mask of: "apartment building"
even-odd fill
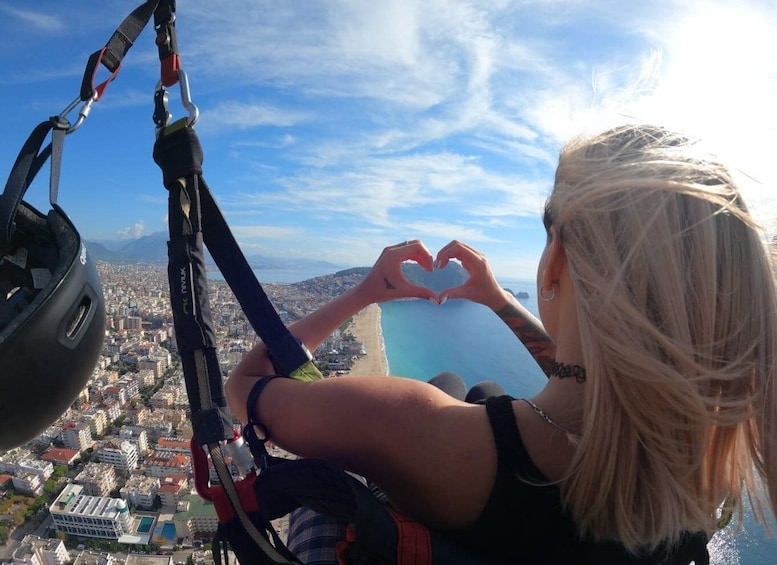
[[[130,472],[137,468],[138,462],[138,452],[135,446],[130,441],[124,440],[120,442],[109,441],[102,444],[97,451],[99,462],[107,463],[120,470]]]
[[[91,430],[89,423],[84,421],[75,423],[71,421],[64,424],[62,431],[62,439],[66,448],[80,451],[84,451],[93,445],[93,440]]]
[[[70,562],[70,557],[62,541],[57,539],[45,539],[32,535],[26,535],[19,547],[13,552],[12,559],[12,564],[37,565],[64,565]]]
[[[136,508],[149,509],[153,508],[160,486],[160,482],[158,478],[141,475],[132,475],[124,486],[119,491],[122,498],[131,506]]]
[[[91,496],[83,494],[83,486],[75,484],[68,484],[49,508],[56,529],[72,535],[118,540],[122,536],[129,533],[132,525],[132,518],[126,502],[122,499]]]
[[[94,496],[108,496],[117,483],[117,479],[114,466],[108,463],[87,463],[83,470],[75,477],[74,482],[82,486],[84,494]]]

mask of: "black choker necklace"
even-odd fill
[[[584,367],[577,365],[570,365],[555,361],[554,362],[550,374],[551,377],[555,376],[560,379],[574,377],[577,383],[584,383],[586,380],[586,370]]]

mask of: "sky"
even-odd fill
[[[539,214],[551,188],[558,152],[571,137],[625,122],[652,122],[705,137],[741,176],[746,198],[769,231],[777,215],[777,141],[777,6],[772,0],[623,2],[619,0],[370,0],[272,1],[178,0],[177,27],[180,55],[200,117],[195,127],[205,152],[204,176],[245,254],[327,260],[343,267],[371,265],[384,245],[420,238],[433,253],[454,238],[485,252],[498,277],[532,278],[545,241]],[[167,195],[151,155],[154,140],[153,97],[160,71],[150,25],[126,57],[122,69],[81,127],[66,139],[59,201],[86,240],[125,240],[166,230]],[[63,111],[78,95],[87,57],[105,44],[119,23],[140,1],[0,1],[0,107],[3,111],[0,145],[0,174],[7,174],[24,140],[36,124]],[[48,206],[44,173],[25,198],[41,209]],[[177,86],[170,90],[170,106],[175,118],[185,116]]]

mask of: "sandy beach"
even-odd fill
[[[388,371],[380,322],[381,318],[381,308],[376,304],[372,304],[354,316],[353,321],[348,330],[359,341],[363,344],[366,354],[356,359],[349,374],[366,376],[377,375],[386,375]]]

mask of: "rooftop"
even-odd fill
[[[80,455],[79,451],[77,450],[62,448],[51,448],[41,456],[41,459],[54,463],[61,464],[70,464],[77,459]]]

